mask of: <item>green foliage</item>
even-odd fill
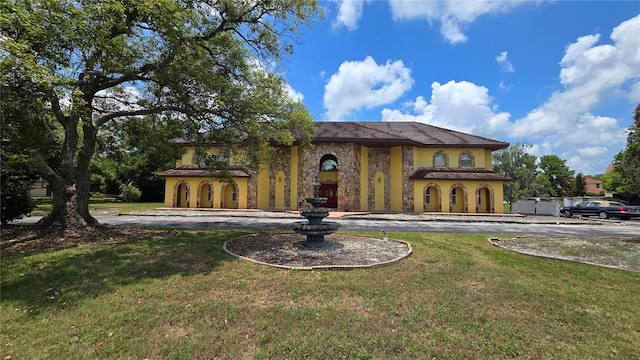
[[[136,202],[140,200],[141,195],[141,191],[137,188],[134,186],[130,184],[122,184],[119,189],[120,193],[119,197],[125,202]]]
[[[549,187],[549,196],[566,196],[571,194],[572,187],[571,180],[575,171],[569,169],[565,164],[566,160],[562,159],[556,155],[545,155],[540,158],[540,167],[543,172],[543,176],[548,179]]]
[[[234,152],[246,148],[246,165],[255,169],[268,153],[263,151],[270,140],[290,144],[294,139],[309,140],[314,121],[304,106],[289,97],[285,80],[280,71],[298,38],[322,13],[315,0],[232,1],[126,0],[47,1],[11,0],[0,3],[0,30],[2,34],[0,66],[3,91],[3,107],[10,109],[6,114],[15,131],[11,132],[11,141],[22,142],[30,158],[36,162],[40,174],[51,185],[55,201],[51,217],[42,224],[80,225],[96,223],[87,210],[92,180],[106,184],[118,180],[128,171],[135,173],[137,185],[142,187],[142,164],[151,153],[132,156],[116,170],[110,169],[114,164],[97,164],[103,171],[92,178],[90,168],[100,130],[111,122],[131,121],[145,115],[163,115],[177,120],[184,135],[207,130],[213,142]],[[152,133],[147,126],[136,124],[140,132],[132,137],[145,138]]]
[[[573,184],[573,190],[571,195],[574,196],[583,196],[587,195],[586,188],[586,180],[582,173],[578,173],[575,178],[575,180]]]
[[[625,149],[619,153],[614,158],[614,168],[613,173],[608,180],[611,185],[611,189],[620,194],[627,196],[640,195],[640,140],[639,127],[633,126],[628,129],[627,143]],[[639,103],[634,112],[634,118],[636,125],[640,120],[640,105]]]
[[[545,195],[543,192],[546,184],[540,182],[537,169],[536,160],[536,156],[526,153],[532,146],[524,142],[519,142],[515,144],[511,144],[508,148],[496,151],[493,155],[493,170],[510,177],[512,181],[504,183],[504,199],[510,204],[516,199],[532,196],[541,196]]]
[[[27,176],[13,176],[3,169],[6,164],[3,159],[2,182],[0,196],[0,203],[3,207],[0,211],[1,219],[2,223],[5,224],[13,220],[19,219],[28,214],[36,207],[29,193],[29,189],[31,184],[31,178]]]
[[[180,136],[184,133],[180,120],[171,117],[155,115],[149,115],[144,117],[132,118],[125,122],[115,122],[107,124],[99,133],[96,154],[92,160],[91,171],[92,175],[92,189],[111,194],[117,193],[120,184],[130,183],[141,190],[141,201],[164,201],[164,181],[153,174],[175,166],[175,162],[181,154],[181,150],[179,146],[169,140]]]

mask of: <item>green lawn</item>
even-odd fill
[[[164,203],[129,203],[112,201],[98,200],[91,200],[89,205],[90,213],[93,215],[108,215],[127,214],[132,212],[156,209],[164,206]],[[36,205],[36,209],[31,212],[30,216],[42,216],[47,214],[51,208],[51,199],[39,199],[35,201]]]
[[[83,247],[23,256],[3,256],[1,266],[1,353],[2,359],[442,359],[640,359],[640,274],[511,253],[489,245],[485,236],[417,233],[392,233],[390,237],[409,241],[415,249],[410,257],[392,266],[363,270],[339,271],[290,271],[253,264],[227,256],[222,250],[223,241],[249,232],[243,231],[182,231],[177,238]]]

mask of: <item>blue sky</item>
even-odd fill
[[[302,36],[293,56],[285,64],[285,75],[293,94],[307,106],[317,121],[417,121],[508,142],[524,141],[534,146],[529,152],[538,156],[553,154],[565,159],[570,169],[590,175],[603,173],[615,154],[625,147],[626,131],[632,124],[632,112],[640,101],[640,1],[526,1],[338,0],[320,2],[326,11],[325,18]]]

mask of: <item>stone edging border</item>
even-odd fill
[[[398,262],[403,259],[407,258],[412,254],[413,250],[410,243],[402,240],[389,239],[387,240],[405,244],[408,248],[408,253],[395,259],[367,265],[332,265],[306,266],[293,266],[274,264],[256,260],[236,254],[227,249],[227,243],[236,240],[241,239],[244,237],[257,236],[258,234],[254,233],[227,240],[223,245],[223,250],[228,254],[236,258],[257,264],[289,270],[342,270],[363,269],[380,267],[389,265]],[[376,238],[371,236],[361,235],[352,235],[365,238]]]
[[[568,257],[548,255],[538,253],[531,251],[522,250],[518,250],[503,246],[499,243],[501,239],[491,237],[486,239],[490,244],[495,246],[503,250],[509,251],[520,254],[542,258],[579,263],[595,266],[612,269],[631,272],[636,273],[640,273],[640,272],[630,269],[609,265],[605,265],[594,262],[584,261],[577,259]]]

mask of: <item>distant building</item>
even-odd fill
[[[45,180],[41,178],[40,179],[33,181],[31,185],[30,192],[30,196],[33,197],[51,197],[52,195],[51,188],[50,190],[49,183]]]
[[[604,194],[605,190],[603,186],[603,182],[601,180],[595,179],[589,177],[585,177],[585,184],[586,182],[585,191],[589,194],[595,194],[599,195]]]

